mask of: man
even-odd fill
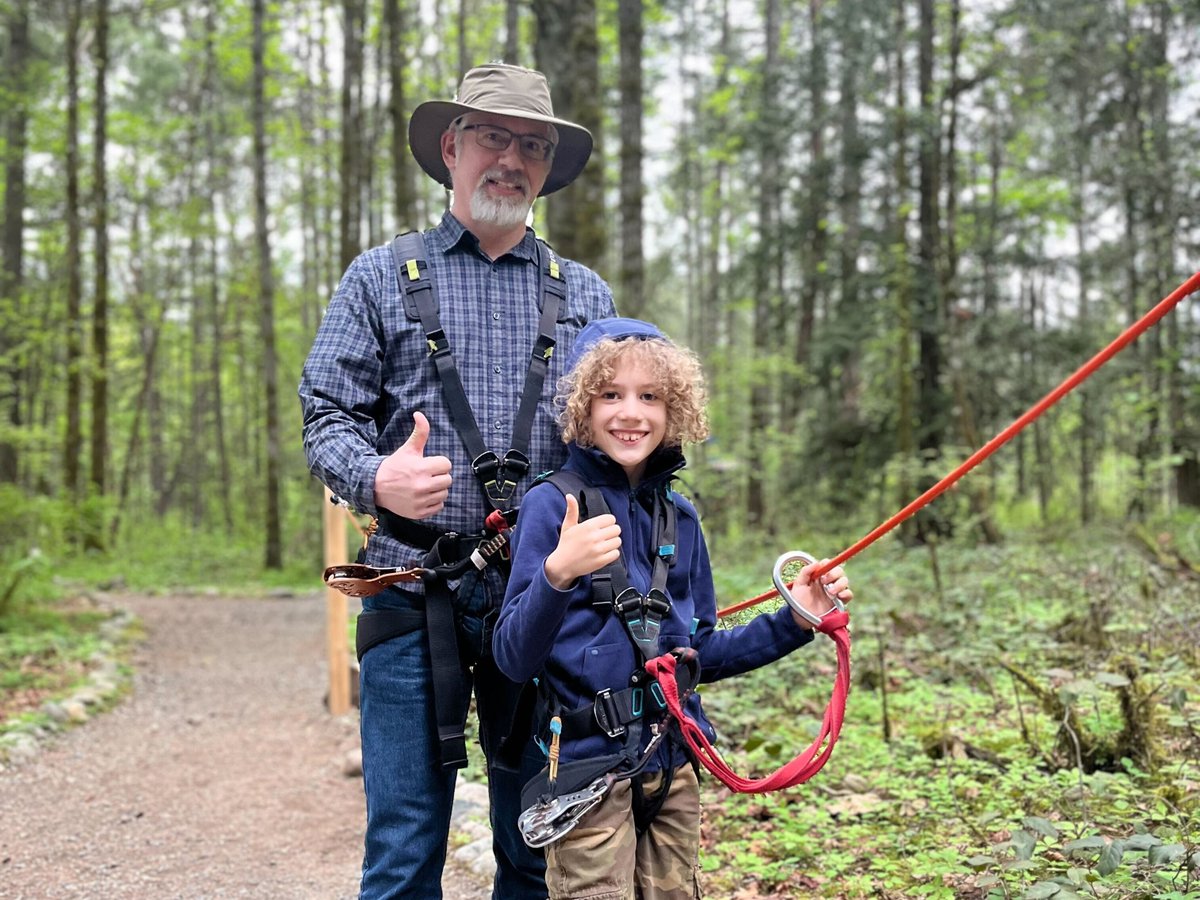
[[[559,466],[566,456],[554,419],[553,391],[574,337],[588,320],[615,315],[611,291],[595,273],[540,246],[526,223],[534,198],[564,188],[583,170],[593,143],[586,129],[554,116],[548,86],[541,72],[492,63],[466,73],[455,100],[423,102],[412,114],[408,132],[413,155],[426,173],[454,191],[450,209],[424,237],[425,260],[383,245],[354,260],[338,285],[304,368],[299,391],[304,412],[304,442],[311,470],[341,498],[380,520],[364,561],[379,566],[410,566],[422,560],[436,536],[447,532],[476,533],[492,509],[515,506],[534,475]],[[437,646],[435,620],[450,594],[463,675],[473,679],[482,745],[487,763],[496,868],[494,899],[546,898],[542,861],[526,848],[516,828],[520,788],[544,763],[535,747],[526,749],[519,773],[496,767],[498,745],[510,728],[517,687],[498,673],[490,655],[490,626],[504,593],[504,579],[495,565],[454,583],[399,584],[365,600],[359,635],[361,653],[365,622],[418,621],[415,630],[393,629],[362,655],[360,703],[367,827],[361,897],[439,898],[461,736],[471,684],[462,693],[440,687],[449,654]],[[540,387],[530,396],[531,358],[543,360]],[[565,295],[556,300],[548,289],[565,283]],[[545,353],[547,328],[556,345]],[[433,290],[420,293],[426,274]]]

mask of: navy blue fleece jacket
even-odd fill
[[[519,683],[541,675],[566,710],[592,702],[601,689],[623,690],[640,661],[621,620],[612,610],[593,607],[590,576],[580,578],[572,588],[561,592],[548,583],[543,562],[556,547],[566,507],[564,495],[551,483],[532,486],[524,498],[512,545],[512,571],[493,637],[494,658],[503,673]],[[677,513],[676,564],[671,568],[666,591],[672,605],[662,624],[659,646],[662,653],[688,645],[698,652],[704,682],[711,682],[752,670],[774,661],[812,640],[813,633],[796,625],[787,606],[732,629],[716,628],[717,608],[709,558],[695,507],[681,495],[671,494]],[[650,456],[645,477],[633,491],[623,470],[603,453],[571,444],[565,468],[579,473],[588,484],[600,488],[621,529],[622,550],[631,585],[644,594],[650,588],[653,495],[685,462],[678,450],[661,450]],[[619,752],[623,741],[598,733],[573,741],[564,736],[560,759],[565,762]],[[680,746],[657,753],[646,769],[652,771],[668,763],[680,766],[686,759]],[[704,715],[698,695],[692,695],[685,708],[713,740],[716,735]],[[643,745],[650,739],[649,729],[642,730]]]

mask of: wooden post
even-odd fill
[[[326,587],[326,623],[329,682],[329,710],[332,715],[342,715],[350,710],[349,653],[347,634],[348,610],[346,596],[339,591]],[[323,521],[325,567],[346,563],[345,519],[342,511],[331,502],[331,491],[325,487]]]

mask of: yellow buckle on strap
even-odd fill
[[[406,269],[408,277],[410,281],[415,281],[419,279],[419,271],[416,259],[409,259],[406,263]]]

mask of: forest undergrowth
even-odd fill
[[[703,863],[710,895],[745,900],[766,896],[849,898],[1200,898],[1200,525],[1177,522],[1163,529],[1118,531],[1095,528],[1073,535],[1032,533],[999,546],[908,548],[884,541],[846,564],[854,582],[852,684],[844,730],[828,765],[808,784],[770,795],[734,795],[713,779],[706,779]],[[721,750],[740,774],[765,775],[810,745],[830,694],[836,666],[832,643],[819,636],[817,642],[765,670],[704,689],[705,706],[722,737]],[[716,566],[724,604],[763,591],[770,561],[760,568]]]
[[[844,730],[828,765],[807,784],[771,795],[734,795],[706,776],[702,862],[707,896],[745,900],[761,897],[883,898],[1200,898],[1200,521],[1178,519],[1155,528],[1009,533],[1001,546],[968,546],[961,540],[929,549],[883,540],[846,564],[854,584],[852,687]],[[319,571],[298,567],[264,580],[253,556],[202,540],[170,554],[149,545],[118,556],[39,563],[24,571],[0,619],[0,706],[13,715],[0,728],[28,727],[38,704],[82,678],[100,614],[77,603],[80,589],[115,583],[136,590],[248,593],[317,588]],[[809,745],[830,695],[836,666],[832,643],[819,635],[814,644],[763,670],[703,689],[705,705],[721,736],[720,750],[740,774],[763,776]],[[768,588],[775,538],[749,552],[715,536],[711,541],[722,606]],[[842,545],[840,534],[802,548],[812,551]]]

